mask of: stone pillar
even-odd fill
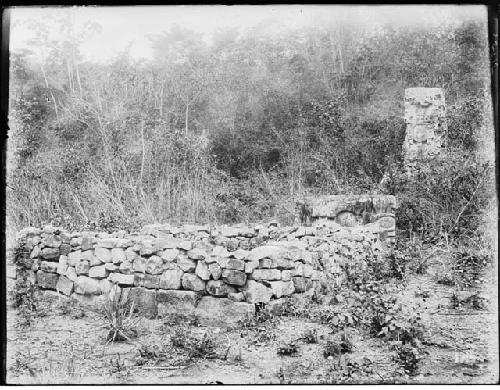
[[[447,129],[444,92],[441,88],[409,88],[405,90],[405,107],[406,135],[403,147],[405,165],[410,169],[415,168],[419,161],[436,157],[438,156],[443,145]]]

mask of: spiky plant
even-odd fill
[[[118,341],[128,341],[133,337],[137,336],[136,326],[140,319],[141,318],[133,318],[135,304],[133,300],[130,299],[129,295],[122,295],[122,290],[116,286],[106,295],[106,299],[102,311],[106,323],[102,327],[108,329],[108,333],[106,339],[107,343]]]

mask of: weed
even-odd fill
[[[335,357],[343,354],[352,352],[353,346],[352,341],[347,332],[343,332],[340,336],[335,337],[328,340],[323,351],[323,356],[326,358],[331,357]]]
[[[316,329],[308,329],[304,334],[302,338],[306,343],[310,344],[314,344],[318,343],[318,337]]]
[[[127,341],[136,336],[137,332],[135,328],[140,319],[138,318],[133,319],[134,307],[134,302],[129,299],[128,295],[123,299],[121,292],[121,290],[115,287],[111,294],[107,295],[101,314],[103,315],[106,322],[103,327],[108,329],[108,333],[106,337],[106,342]]]
[[[407,344],[401,345],[403,346],[396,347],[396,356],[392,358],[402,366],[406,374],[410,376],[414,376],[418,374],[418,370],[419,364],[422,359],[422,356],[417,348]]]
[[[188,355],[191,359],[203,358],[210,359],[216,358],[216,342],[214,337],[211,333],[207,331],[201,337],[193,335],[193,333],[186,328],[180,327],[175,330],[171,337],[171,342],[173,347],[183,349],[187,351]]]

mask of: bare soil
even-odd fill
[[[216,358],[189,358],[187,351],[172,346],[170,337],[181,325],[169,325],[162,320],[140,319],[137,337],[125,342],[106,343],[106,330],[102,328],[103,322],[97,313],[86,311],[84,317],[78,309],[72,308],[64,315],[60,309],[66,299],[50,295],[46,297],[49,314],[36,318],[30,328],[20,328],[16,321],[16,310],[8,309],[7,380],[11,384],[44,383],[127,384],[205,384],[209,383],[242,384],[359,383],[498,383],[498,345],[497,282],[495,270],[490,265],[477,287],[459,291],[454,287],[436,283],[435,273],[440,272],[437,260],[425,275],[412,275],[399,295],[402,301],[420,308],[426,328],[424,341],[426,354],[419,367],[419,374],[410,378],[393,358],[394,352],[388,342],[354,329],[352,333],[353,351],[334,358],[323,357],[326,341],[333,331],[329,326],[298,317],[276,317],[272,322],[250,327],[243,327],[229,329],[182,325],[195,334],[211,333],[216,341]],[[467,305],[455,307],[451,304],[453,293],[469,295],[478,290],[488,297],[487,306],[479,309]],[[157,346],[163,351],[162,359],[141,359],[138,352],[142,345]],[[295,343],[298,352],[288,355],[278,355],[278,347]],[[302,338],[307,330],[315,329],[318,337],[317,343],[308,343]]]

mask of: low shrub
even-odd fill
[[[140,318],[134,318],[134,309],[135,305],[128,295],[123,296],[120,289],[115,288],[107,296],[103,307],[100,312],[104,318],[105,324],[101,327],[108,329],[106,340],[108,342],[123,341],[127,341],[137,336],[136,324],[140,321]]]
[[[191,359],[198,359],[202,358],[207,359],[213,359],[217,357],[216,349],[217,347],[217,343],[214,336],[210,331],[206,331],[201,337],[193,334],[193,332],[184,327],[176,328],[170,338],[173,347],[185,350]]]

